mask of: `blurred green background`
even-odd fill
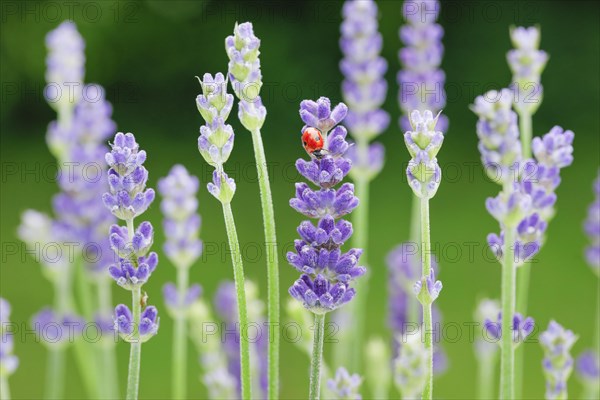
[[[486,235],[499,229],[484,207],[484,198],[498,194],[498,186],[484,179],[479,162],[474,116],[467,108],[477,94],[508,85],[511,76],[504,57],[510,46],[508,26],[541,24],[542,46],[551,56],[542,78],[545,92],[543,104],[534,117],[534,135],[541,135],[557,124],[575,131],[575,163],[564,171],[558,199],[558,214],[549,227],[548,240],[533,267],[530,294],[530,314],[543,329],[552,317],[580,335],[574,354],[593,344],[597,282],[581,255],[587,241],[581,226],[593,196],[590,188],[599,166],[599,3],[587,1],[543,1],[443,2],[440,22],[445,30],[443,67],[447,76],[448,103],[444,111],[451,123],[439,160],[443,166],[454,165],[431,204],[432,241],[438,244],[444,290],[437,303],[446,323],[471,321],[477,298],[500,295],[500,266],[485,260],[482,251]],[[261,58],[264,83],[262,96],[269,113],[262,133],[269,162],[280,248],[282,301],[288,301],[287,288],[299,275],[286,264],[283,251],[296,237],[295,227],[303,218],[288,206],[297,176],[291,167],[296,158],[305,156],[299,140],[299,101],[328,95],[334,103],[341,100],[338,44],[342,2],[210,1],[109,1],[76,2],[71,14],[86,42],[86,81],[105,85],[119,131],[133,131],[148,155],[149,184],[152,188],[174,163],[182,163],[206,184],[210,171],[195,148],[201,119],[193,101],[200,90],[194,75],[227,70],[224,38],[231,33],[235,22],[252,21],[261,43]],[[56,183],[31,176],[7,175],[5,166],[14,162],[22,169],[54,162],[44,141],[47,124],[55,116],[41,96],[44,83],[45,34],[69,16],[69,8],[58,2],[1,2],[1,154],[3,169],[1,187],[1,243],[15,242],[20,213],[27,208],[51,211],[50,196],[57,191]],[[408,236],[411,193],[403,174],[408,157],[398,125],[397,76],[398,29],[401,23],[401,1],[379,1],[389,88],[385,109],[392,115],[392,125],[379,139],[387,148],[385,170],[372,184],[369,247],[372,276],[368,302],[367,334],[390,336],[386,325],[386,253]],[[233,204],[240,240],[248,250],[247,275],[259,284],[262,296],[266,299],[266,274],[264,254],[256,255],[256,244],[264,240],[251,139],[232,112],[229,121],[237,132],[234,152],[226,167],[237,180],[238,190]],[[171,319],[165,313],[160,290],[165,281],[174,280],[176,270],[164,259],[145,289],[162,312],[160,334],[144,346],[141,398],[167,398],[170,394]],[[14,322],[25,322],[44,305],[52,302],[52,289],[31,257],[2,255],[0,294],[12,303]],[[450,362],[448,371],[437,379],[436,397],[471,398],[475,395],[476,364],[467,334],[455,343],[443,343]],[[22,363],[10,382],[14,398],[37,398],[42,396],[46,351],[39,343],[17,341],[15,350]],[[308,384],[308,360],[293,344],[283,342],[281,360],[282,398],[305,398]],[[212,297],[218,282],[232,278],[231,262],[220,253],[207,255],[191,271],[191,281],[202,283],[206,296]],[[226,237],[219,203],[201,185],[202,240],[224,246]],[[542,398],[544,390],[540,345],[528,343],[525,394],[528,398]],[[189,346],[189,397],[204,397],[195,353]],[[84,396],[74,363],[69,363],[68,398]],[[458,258],[448,243],[463,244],[469,242],[479,243],[472,258],[465,252]],[[126,375],[128,345],[118,344],[122,394]],[[162,220],[157,203],[145,216],[157,227]],[[128,292],[114,286],[114,302],[129,302]],[[572,398],[579,396],[580,386],[573,377],[570,384]],[[158,231],[154,248],[161,254],[163,237]]]

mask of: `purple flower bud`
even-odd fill
[[[515,313],[513,317],[513,321],[511,329],[513,338],[512,340],[515,346],[518,345],[526,339],[534,330],[534,320],[530,317],[524,318],[520,313]],[[502,312],[498,313],[496,323],[486,318],[484,326],[488,335],[492,338],[498,341],[502,338]]]
[[[441,168],[440,168],[436,158],[430,159],[428,153],[425,151],[419,151],[409,162],[406,172],[409,185],[417,197],[429,199],[435,195],[439,187],[441,180]]]
[[[323,189],[315,192],[304,183],[296,183],[296,197],[290,200],[290,206],[299,212],[309,217],[316,218],[321,218],[330,215],[335,218],[339,218],[349,213],[358,206],[359,200],[354,195],[354,185],[347,183],[343,184],[339,189]]]
[[[508,244],[514,247],[514,262],[517,267],[532,259],[533,256],[540,250],[547,224],[537,213],[534,213],[523,219],[517,226],[517,236],[514,244]],[[498,259],[502,259],[504,252],[504,232],[502,231],[500,235],[492,234],[488,235],[488,244]]]
[[[542,362],[543,370],[546,380],[546,399],[552,399],[567,398],[567,381],[572,371],[574,362],[570,354],[571,348],[578,338],[572,331],[564,329],[561,325],[552,320],[549,324],[548,329],[540,334],[539,338],[540,344],[543,348],[545,357]]]
[[[508,88],[500,91],[492,90],[483,95],[476,98],[471,110],[478,116],[477,129],[477,134],[479,138],[479,143],[478,147],[481,154],[481,158],[486,172],[491,179],[499,183],[506,182],[512,178],[512,168],[521,161],[521,144],[519,140],[519,130],[517,124],[517,114],[511,109],[513,94]]]
[[[325,248],[331,250],[331,249],[341,247],[345,241],[349,239],[352,234],[352,225],[349,221],[341,220],[336,221],[330,216],[326,216],[322,219],[321,219],[316,227],[309,221],[305,221],[301,223],[297,230],[303,241],[314,248]]]
[[[46,307],[32,317],[31,323],[33,328],[40,339],[46,344],[52,346],[65,345],[82,333],[86,322],[81,317],[69,313],[60,315],[50,308]]]
[[[383,167],[385,156],[385,147],[380,143],[373,143],[368,148],[366,154],[360,154],[356,146],[350,146],[346,154],[346,155],[352,164],[351,177],[354,179],[358,179],[361,177],[368,181],[372,180],[376,176],[377,176]]]
[[[573,161],[573,145],[574,134],[571,130],[564,131],[560,126],[555,126],[546,134],[541,138],[537,137],[532,140],[532,150],[538,162],[543,165],[550,167],[555,166],[559,168],[563,168],[570,165]]]
[[[300,105],[300,116],[303,122],[307,125],[319,129],[325,137],[331,129],[345,118],[348,111],[348,107],[344,103],[340,103],[331,110],[331,104],[329,99],[325,97],[321,97],[317,101],[307,100],[303,100]]]
[[[124,335],[131,335],[134,329],[133,318],[132,314],[130,310],[127,306],[123,304],[119,304],[115,309],[115,330]]]
[[[163,296],[166,304],[170,312],[174,315],[181,312],[185,312],[189,309],[190,305],[198,299],[202,292],[201,286],[197,284],[191,286],[183,293],[179,293],[175,284],[171,283],[166,283],[163,287]]]
[[[253,131],[257,129],[261,129],[266,117],[267,111],[263,105],[260,96],[256,96],[252,101],[240,100],[239,104],[239,108],[238,117],[243,126],[250,131]]]
[[[598,354],[595,350],[586,350],[577,358],[576,367],[576,371],[579,376],[586,384],[597,385],[600,378],[600,364]]]
[[[335,158],[327,155],[320,159],[312,159],[308,161],[299,158],[296,162],[296,168],[300,174],[313,183],[323,188],[330,188],[336,185],[343,180],[350,170],[352,165],[349,159],[341,157],[339,158]]]
[[[289,289],[290,295],[302,303],[305,308],[316,314],[323,314],[335,310],[352,299],[355,294],[354,288],[349,288],[348,284],[340,282],[336,283],[330,282],[327,278],[319,274],[313,279],[304,273]]]
[[[486,207],[489,213],[498,221],[505,226],[510,227],[516,227],[524,217],[531,211],[532,201],[530,196],[521,192],[517,184],[514,185],[511,191],[502,191],[496,198],[488,198],[486,201]]]
[[[230,203],[235,193],[236,187],[235,182],[233,178],[229,178],[227,174],[223,171],[220,172],[216,170],[213,173],[213,181],[208,183],[207,186],[208,191],[216,198],[224,204]]]
[[[321,274],[333,281],[349,282],[365,274],[366,268],[357,264],[363,250],[356,249],[352,249],[343,255],[338,248],[331,250],[324,248],[315,248],[305,242],[297,240],[295,242],[296,252],[288,252],[287,257],[288,262],[300,272],[314,277],[315,274]]]
[[[46,61],[46,79],[47,85],[44,91],[44,95],[52,107],[58,110],[64,107],[72,107],[81,97],[81,90],[84,74],[85,56],[84,52],[85,42],[77,30],[76,25],[71,21],[65,21],[52,31],[47,34],[46,39],[46,46],[48,49],[48,55]],[[69,95],[70,91],[69,87],[75,87],[74,96]]]
[[[156,253],[152,252],[147,256],[136,259],[137,266],[129,260],[121,258],[118,263],[114,264],[109,267],[109,274],[119,285],[128,290],[134,290],[135,288],[140,287],[147,282],[148,279],[155,270],[158,263],[158,257]]]
[[[359,388],[363,380],[360,375],[356,374],[350,375],[344,367],[340,367],[336,372],[335,377],[327,381],[327,388],[337,397],[335,398],[344,399],[361,400],[362,397],[359,393]]]
[[[158,310],[153,306],[147,306],[140,315],[139,333],[143,342],[148,340],[157,333],[159,325]]]
[[[417,281],[414,285],[413,291],[419,300],[422,304],[430,304],[437,299],[441,291],[443,286],[441,281],[435,279],[435,272],[433,268],[430,269],[430,275],[426,277],[422,277],[421,280]],[[426,293],[422,291],[425,283]]]

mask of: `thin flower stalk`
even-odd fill
[[[300,329],[306,333],[301,336],[300,340],[294,342],[295,344],[310,360],[312,355],[312,349],[314,341],[314,315],[309,311],[299,302],[294,299],[290,298],[286,304],[285,309],[290,321],[291,322],[299,325]],[[325,359],[321,360],[321,378],[327,381],[331,378],[331,371]],[[321,385],[321,397],[326,399],[329,394],[326,385]]]
[[[402,7],[402,13],[405,23],[400,29],[399,34],[404,47],[399,51],[399,58],[402,69],[398,72],[397,81],[399,85],[398,102],[402,115],[399,121],[400,130],[404,132],[410,130],[410,113],[414,110],[423,111],[428,110],[437,115],[443,108],[446,102],[446,96],[444,88],[445,80],[444,71],[440,68],[444,51],[444,47],[441,41],[444,35],[444,30],[437,22],[441,8],[440,2],[436,0],[405,0]],[[412,199],[409,239],[412,243],[418,244],[420,240],[420,202],[416,196]],[[410,295],[408,301],[408,316],[410,322],[416,322],[418,317],[418,302]],[[444,115],[439,115],[437,129],[445,133],[448,128],[448,118]]]
[[[227,80],[222,73],[218,73],[214,76],[205,73],[201,81],[202,93],[196,97],[196,103],[199,111],[206,123],[200,129],[200,135],[198,139],[198,150],[208,164],[215,168],[212,181],[207,184],[207,189],[215,198],[221,202],[232,260],[237,303],[238,319],[240,326],[240,330],[248,329],[248,317],[243,262],[231,204],[236,188],[235,181],[227,175],[223,168],[232,151],[234,142],[234,132],[232,126],[225,123],[233,106],[233,95],[227,93]],[[250,399],[252,395],[250,368],[250,345],[248,335],[241,335],[240,346],[241,394],[244,400]]]
[[[539,49],[541,34],[539,27],[511,27],[509,32],[514,48],[507,53],[507,62],[513,74],[511,87],[513,94],[513,106],[519,117],[519,126],[521,143],[524,160],[532,158],[532,140],[533,136],[532,117],[540,106],[543,99],[543,87],[541,83],[541,76],[549,57],[547,53]],[[519,268],[517,283],[517,310],[522,313],[527,312],[531,266],[526,264],[523,268]],[[525,357],[524,356],[524,348],[517,353],[517,370],[516,395],[521,397]]]
[[[133,400],[139,398],[139,387],[142,344],[157,334],[159,325],[158,311],[155,307],[147,304],[148,295],[141,289],[156,269],[158,262],[158,255],[150,250],[154,236],[154,230],[150,222],[142,222],[136,228],[133,220],[145,212],[154,200],[155,196],[154,190],[146,187],[148,172],[143,164],[146,160],[146,152],[140,149],[132,132],[125,134],[118,132],[111,144],[111,151],[105,154],[106,162],[110,168],[108,174],[109,190],[102,197],[105,206],[116,217],[125,222],[126,226],[112,225],[109,232],[110,245],[118,261],[109,267],[109,273],[118,285],[132,293],[132,308],[120,303],[115,309],[115,328],[123,340],[130,343],[130,354],[126,396],[127,400]]]
[[[296,168],[301,175],[318,187],[315,191],[305,182],[297,183],[295,197],[290,200],[290,206],[303,215],[318,220],[317,226],[308,220],[301,223],[297,230],[301,238],[294,243],[295,251],[288,252],[287,261],[302,275],[289,289],[290,295],[301,303],[314,314],[314,335],[309,392],[309,399],[319,399],[323,350],[325,315],[351,301],[357,292],[350,285],[354,280],[365,274],[366,268],[357,264],[363,250],[354,248],[343,254],[340,248],[352,235],[352,224],[342,218],[358,206],[359,200],[354,195],[354,185],[345,183],[337,189],[333,188],[340,183],[351,169],[351,161],[344,156],[349,146],[346,141],[347,131],[343,126],[337,126],[347,114],[347,105],[340,103],[332,109],[329,98],[322,97],[316,101],[304,100],[300,106],[300,117],[306,125],[301,130],[302,134],[318,132],[318,139],[324,141],[323,150],[319,156],[309,152],[311,160],[297,159]]]
[[[190,306],[199,296],[202,290],[198,284],[189,286],[189,269],[195,263],[202,253],[202,242],[197,238],[200,227],[200,217],[197,213],[198,203],[196,196],[199,186],[199,181],[195,176],[191,176],[183,166],[178,164],[172,167],[167,177],[161,179],[158,184],[159,192],[163,198],[161,205],[161,210],[165,218],[163,222],[163,229],[166,236],[164,251],[167,257],[177,270],[177,283],[168,283],[163,286],[163,293],[168,312],[175,321],[173,337],[172,368],[172,397],[176,399],[186,398],[187,386],[187,322]]]
[[[343,4],[340,47],[344,56],[340,63],[340,69],[344,77],[342,88],[343,99],[348,106],[348,114],[344,122],[354,143],[349,149],[347,155],[352,161],[353,167],[349,173],[354,182],[357,197],[361,199],[361,206],[356,210],[353,220],[354,226],[353,247],[364,249],[365,253],[362,259],[362,264],[367,264],[369,225],[369,184],[382,170],[384,161],[384,147],[379,143],[369,144],[372,140],[382,133],[389,125],[390,117],[381,107],[386,98],[387,86],[384,76],[387,69],[387,62],[380,55],[383,43],[382,36],[378,31],[378,8],[373,0],[348,0]],[[344,314],[336,318],[352,320],[354,328],[351,334],[349,330],[340,331],[342,343],[335,348],[335,361],[337,365],[345,365],[355,371],[361,366],[362,351],[353,351],[349,349],[358,349],[363,343],[362,337],[364,332],[368,283],[368,276],[361,281],[360,291],[364,294],[348,307],[338,312]]]
[[[415,109],[410,116],[411,129],[406,132],[404,136],[406,146],[412,158],[409,163],[406,171],[408,183],[414,194],[420,199],[420,230],[421,234],[420,249],[422,263],[421,278],[414,284],[414,293],[422,306],[425,347],[428,356],[427,369],[427,379],[422,395],[423,399],[431,399],[433,395],[433,335],[432,304],[439,295],[442,288],[442,283],[435,279],[435,273],[432,268],[431,255],[429,200],[435,196],[441,181],[441,171],[436,157],[442,145],[444,136],[442,132],[436,130],[439,114],[434,118],[432,112],[427,110],[422,113]]]
[[[238,117],[243,126],[251,132],[258,177],[263,218],[266,253],[268,296],[267,307],[269,327],[278,327],[280,323],[279,292],[279,277],[277,243],[273,204],[266,158],[261,133],[267,112],[260,97],[260,90],[262,83],[259,54],[260,39],[255,36],[251,22],[246,22],[235,26],[233,35],[226,38],[225,43],[226,51],[229,58],[229,76],[236,95],[239,100],[239,108]],[[279,395],[279,355],[280,339],[279,328],[270,333],[268,372],[269,380],[268,399],[277,399]]]
[[[501,295],[501,310],[502,314],[501,327],[501,384],[501,399],[514,399],[515,365],[514,351],[516,347],[512,345],[511,327],[516,305],[516,276],[515,253],[517,238],[517,226],[524,217],[530,212],[532,200],[529,195],[521,191],[519,185],[515,183],[512,187],[508,186],[495,198],[488,198],[486,204],[488,212],[500,223],[503,234],[503,244],[496,246],[501,249],[500,258],[502,266]]]

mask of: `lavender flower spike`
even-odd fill
[[[315,329],[309,393],[309,399],[318,399],[320,394],[321,362],[322,355],[325,314],[338,308],[352,300],[355,295],[355,289],[350,286],[351,282],[365,274],[366,269],[357,264],[363,249],[351,249],[345,254],[341,252],[341,245],[350,238],[352,231],[351,224],[339,218],[349,213],[358,205],[358,200],[354,195],[354,185],[344,184],[337,190],[333,188],[349,171],[352,163],[343,156],[349,146],[345,139],[347,134],[345,127],[336,126],[347,115],[347,108],[342,102],[332,109],[329,98],[321,97],[318,101],[304,100],[300,105],[300,116],[306,125],[302,131],[308,126],[319,129],[325,137],[324,156],[307,161],[299,159],[296,164],[298,172],[318,186],[318,190],[313,190],[305,183],[296,183],[296,196],[290,200],[290,206],[310,218],[316,218],[320,220],[316,226],[307,221],[303,222],[298,229],[302,239],[295,242],[295,252],[289,252],[287,256],[289,263],[303,275],[289,288],[289,294],[315,315]],[[326,172],[316,174],[315,170]]]
[[[388,127],[390,119],[388,113],[380,108],[386,98],[387,86],[384,76],[387,69],[387,61],[379,55],[383,42],[381,34],[377,30],[377,21],[378,11],[376,3],[371,0],[349,0],[344,3],[343,12],[344,20],[341,26],[341,35],[340,46],[344,56],[340,63],[340,68],[345,78],[342,84],[342,93],[349,110],[345,123],[357,145],[349,148],[348,157],[352,160],[353,168],[351,175],[354,180],[361,179],[370,181],[379,173],[383,166],[384,156],[384,147],[380,144],[367,145],[371,140],[380,134]]]
[[[405,46],[399,53],[399,58],[403,68],[398,74],[397,80],[400,87],[398,101],[403,115],[400,120],[400,128],[404,131],[410,130],[409,114],[414,110],[422,111],[430,110],[435,114],[439,113],[445,105],[446,97],[444,88],[445,78],[444,72],[440,69],[444,48],[441,42],[444,32],[442,27],[436,23],[440,9],[440,2],[436,0],[408,0],[403,3],[402,13],[407,23],[401,27],[399,34],[401,40]],[[448,121],[445,116],[440,116],[438,129],[443,132],[447,131]]]
[[[359,392],[359,388],[363,380],[360,375],[356,374],[350,375],[344,367],[340,367],[336,372],[335,377],[327,381],[327,386],[333,395],[333,398],[341,400],[362,400],[362,397]]]
[[[567,399],[567,381],[573,369],[573,359],[570,354],[571,348],[578,338],[572,331],[564,329],[561,325],[552,320],[549,324],[548,329],[539,336],[540,344],[544,351],[545,356],[542,363],[544,374],[546,378],[546,399]]]
[[[387,92],[387,83],[384,76],[388,66],[386,61],[380,54],[383,42],[382,36],[378,31],[378,5],[372,0],[346,0],[342,10],[343,20],[340,28],[341,34],[340,47],[344,56],[339,65],[344,78],[342,85],[342,96],[348,107],[348,114],[344,120],[354,142],[344,154],[353,165],[346,168],[365,202],[357,211],[353,219],[358,234],[354,236],[353,245],[364,250],[368,254],[368,243],[367,238],[369,230],[369,206],[367,202],[370,182],[376,177],[383,167],[385,150],[381,142],[370,145],[370,141],[382,133],[389,126],[390,116],[381,107],[385,101]],[[362,362],[362,351],[355,358],[349,349],[354,348],[363,341],[366,309],[367,276],[363,285],[365,294],[341,313],[347,314],[339,317],[353,322],[358,328],[350,335],[348,330],[342,330],[340,339],[343,345],[337,346],[334,355],[334,363],[356,370]],[[365,256],[362,263],[368,263]],[[344,172],[345,168],[341,166],[340,171]]]
[[[117,284],[132,292],[132,310],[123,304],[115,308],[115,328],[131,346],[127,393],[127,399],[138,398],[139,376],[141,360],[141,345],[157,333],[159,320],[156,307],[147,305],[147,295],[142,296],[142,287],[158,265],[158,256],[153,252],[149,252],[153,239],[153,226],[148,222],[143,222],[135,229],[134,218],[145,212],[155,198],[154,189],[145,189],[149,173],[143,165],[146,160],[146,152],[140,149],[133,134],[119,132],[115,136],[111,151],[105,155],[106,162],[110,167],[108,173],[109,193],[105,193],[102,198],[106,207],[118,218],[125,221],[126,226],[112,225],[109,234],[110,244],[119,261],[109,268],[109,273]]]
[[[48,49],[48,55],[46,61],[46,79],[47,85],[44,91],[44,95],[51,106],[59,113],[69,113],[81,97],[83,85],[85,57],[84,51],[85,43],[78,31],[74,22],[70,21],[65,21],[46,36],[46,45]]]
[[[515,165],[521,161],[521,144],[519,140],[519,130],[517,124],[517,114],[511,110],[513,94],[508,88],[500,91],[492,90],[483,95],[476,98],[474,104],[469,108],[478,116],[477,129],[477,134],[479,138],[479,149],[483,166],[490,179],[501,184],[505,184],[511,180]]]
[[[237,302],[238,319],[241,326],[247,326],[248,324],[243,263],[231,204],[236,188],[234,180],[228,177],[224,170],[224,164],[227,160],[233,147],[234,135],[232,127],[225,122],[233,103],[233,96],[227,93],[227,82],[222,73],[217,73],[214,77],[207,73],[200,82],[202,89],[202,94],[198,96],[196,101],[199,111],[206,123],[200,130],[200,136],[198,140],[198,147],[201,154],[209,165],[214,166],[213,180],[207,184],[207,189],[215,198],[221,202],[232,259]],[[240,362],[241,390],[242,398],[247,399],[251,398],[250,347],[248,337],[242,337],[239,348]]]
[[[249,131],[260,130],[265,120],[267,111],[263,105],[260,96],[260,90],[262,86],[262,74],[260,68],[259,50],[260,44],[260,40],[254,35],[252,23],[247,22],[234,26],[234,35],[227,37],[225,41],[225,48],[230,61],[229,64],[229,76],[234,92],[240,101],[239,106],[239,119],[243,126]]]
[[[187,340],[186,335],[188,314],[190,306],[200,296],[201,288],[198,284],[188,287],[189,277],[189,269],[202,253],[202,242],[197,238],[200,227],[200,217],[197,213],[198,203],[196,196],[199,186],[199,181],[195,176],[191,176],[183,165],[178,165],[173,166],[168,176],[159,180],[158,187],[163,199],[161,203],[161,210],[164,216],[163,226],[166,237],[164,248],[165,253],[177,270],[177,286],[172,283],[168,283],[163,286],[163,292],[168,311],[175,320],[173,337],[172,368],[172,398],[186,398],[186,380],[187,372],[185,360],[187,350]]]
[[[520,113],[526,113],[530,115],[536,112],[541,103],[543,94],[543,88],[540,82],[541,76],[548,59],[548,55],[543,51],[539,50],[540,35],[540,31],[538,27],[511,27],[510,32],[511,39],[515,48],[507,53],[507,60],[510,68],[513,74],[513,80],[515,95],[515,109]]]
[[[266,158],[260,130],[265,122],[267,111],[262,102],[260,95],[260,91],[262,84],[262,76],[259,55],[260,40],[255,36],[252,23],[245,22],[234,27],[234,35],[226,37],[225,44],[226,51],[230,61],[228,67],[229,76],[235,93],[239,100],[238,118],[244,127],[251,133],[257,172],[265,237],[267,262],[268,312],[269,323],[275,325],[279,324],[280,318],[280,310],[279,270],[274,209]],[[268,343],[268,390],[267,397],[272,398],[278,397],[279,391],[279,357],[280,337],[277,332]]]
[[[311,122],[320,127],[323,132],[332,131],[327,140],[328,152],[323,158],[307,161],[299,159],[296,164],[298,171],[314,183],[320,186],[320,190],[314,191],[305,183],[297,183],[296,188],[296,197],[290,200],[290,205],[299,212],[309,217],[320,219],[317,228],[308,221],[301,223],[298,231],[304,240],[296,241],[296,251],[287,253],[290,264],[303,274],[289,290],[290,294],[304,304],[306,308],[316,313],[321,314],[334,310],[352,299],[355,293],[348,283],[365,274],[365,268],[357,265],[362,250],[352,249],[346,254],[341,253],[340,246],[352,235],[352,227],[350,223],[339,218],[349,213],[358,205],[358,200],[354,195],[354,187],[349,184],[344,184],[337,190],[331,187],[341,181],[350,168],[350,163],[343,157],[348,145],[345,140],[346,130],[341,126],[334,127],[345,116],[347,108],[342,102],[332,110],[328,98],[321,98],[316,102],[306,100],[301,103],[300,114],[305,123]],[[327,164],[340,169],[341,175],[333,182],[328,173],[313,174],[312,170],[323,170]]]
[[[197,213],[198,203],[196,196],[199,185],[198,178],[189,174],[185,167],[181,165],[174,165],[170,171],[168,176],[158,181],[158,189],[163,199],[161,203],[161,210],[165,218],[163,225],[166,237],[164,248],[165,253],[171,262],[178,268],[188,269],[198,258],[202,251],[202,242],[197,238],[200,227],[200,217]]]

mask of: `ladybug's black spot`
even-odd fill
[[[303,145],[306,146],[307,146],[307,142],[305,141],[303,141]]]
[[[315,135],[314,138],[315,141],[317,142],[321,141],[321,137],[319,135]]]

